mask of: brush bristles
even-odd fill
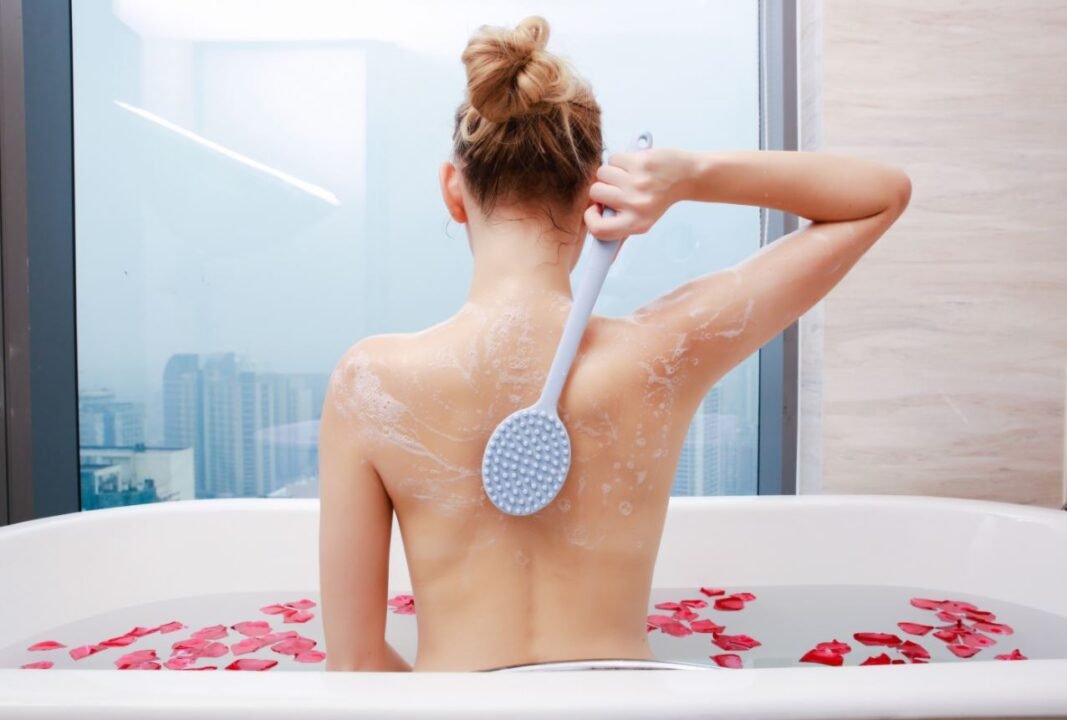
[[[570,444],[566,429],[556,416],[540,410],[528,409],[513,414],[504,420],[489,439],[483,460],[482,470],[484,487],[489,498],[503,512],[514,515],[529,515],[543,508],[557,495],[568,473],[570,461]]]

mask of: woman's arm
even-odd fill
[[[641,152],[616,154],[600,170],[589,194],[594,202],[616,208],[618,215],[605,219],[594,205],[584,215],[591,234],[602,239],[619,239],[648,230],[673,203],[688,200],[762,206],[782,210],[810,219],[812,223],[768,245],[734,267],[699,277],[634,312],[633,319],[646,328],[654,346],[665,345],[676,360],[686,355],[708,361],[696,363],[689,375],[708,388],[723,374],[775,336],[828,293],[901,214],[910,199],[910,182],[902,170],[855,158],[818,153],[779,151],[753,151],[701,153],[657,148]]]
[[[331,381],[320,422],[319,443],[320,514],[319,555],[321,606],[326,648],[326,670],[381,671],[410,671],[410,667],[385,640],[386,603],[393,506],[375,469],[360,446],[361,430],[358,417],[349,417],[338,411],[339,394],[338,383]]]

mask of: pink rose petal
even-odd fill
[[[127,634],[105,640],[98,644],[107,647],[124,647],[135,642],[139,637]]]
[[[293,602],[286,603],[289,607],[294,608],[300,610],[307,610],[316,606],[315,602],[309,599],[303,599]]]
[[[243,635],[250,637],[256,637],[265,635],[271,632],[271,628],[269,623],[265,621],[247,621],[240,622],[232,626],[232,629]]]
[[[234,661],[224,669],[226,670],[245,671],[264,671],[274,667],[278,664],[278,660],[268,659],[242,658]]]
[[[733,654],[719,654],[710,656],[711,659],[720,667],[732,669],[739,669],[743,668],[743,662],[740,656]]]
[[[308,663],[315,663],[323,661],[326,656],[323,652],[315,650],[309,650],[297,654],[294,658],[295,662]]]
[[[816,648],[807,652],[799,661],[802,662],[816,663],[835,667],[843,665],[844,659],[842,654],[823,649]]]
[[[940,608],[943,602],[943,601],[932,600],[923,598],[912,598],[910,604],[915,607],[926,610],[935,610]]]
[[[394,613],[399,614],[415,614],[415,600],[413,596],[408,594],[400,594],[388,600],[387,604],[394,609]]]
[[[954,630],[940,629],[933,633],[934,637],[947,643],[955,642],[960,633]]]
[[[721,598],[715,601],[714,608],[721,611],[738,611],[743,609],[745,605],[743,600],[735,596],[729,596],[731,597]]]
[[[84,658],[106,649],[103,645],[87,645],[72,649],[68,652],[71,658],[76,661]]]
[[[964,613],[969,611],[973,612],[975,611],[982,612],[974,605],[967,602],[946,600],[941,605],[941,609],[950,612],[958,614]]]
[[[738,593],[733,596],[745,602],[751,602],[756,600],[756,595],[749,593],[746,592],[742,593]]]
[[[154,633],[160,629],[159,627],[153,628],[149,628],[137,626],[126,633],[126,635],[137,637],[142,637]]]
[[[298,637],[284,640],[271,646],[271,650],[283,654],[294,655],[313,649],[318,642],[309,638]]]
[[[883,653],[877,656],[868,657],[867,659],[860,663],[860,666],[883,665],[887,665],[891,664],[891,659],[889,655],[885,653]]]
[[[206,646],[210,642],[206,639],[200,638],[191,638],[175,642],[172,646],[172,650],[199,650]]]
[[[228,653],[229,649],[226,644],[218,642],[212,642],[197,652],[197,656],[213,658],[220,657]]]
[[[905,632],[911,635],[924,635],[934,629],[931,625],[923,625],[919,623],[907,622],[898,622],[896,627],[900,628],[901,632]]]
[[[854,638],[859,642],[868,646],[898,646],[903,642],[899,637],[893,634],[862,632],[854,634]]]
[[[656,609],[676,611],[683,607],[678,603],[672,602],[663,602],[657,604],[654,606]]]
[[[164,662],[165,667],[170,670],[181,670],[196,662],[196,658],[192,656],[181,656],[179,657],[173,657]]]
[[[177,631],[188,627],[178,621],[174,621],[159,626],[157,629],[159,632],[164,634]]]
[[[297,610],[285,613],[283,620],[284,623],[305,623],[315,617],[314,614],[310,612],[301,610]],[[399,614],[414,614],[413,605],[410,610],[401,609],[395,610]]]
[[[124,663],[117,666],[119,670],[161,670],[161,665],[157,662],[149,661],[138,663]]]
[[[285,631],[283,632],[275,632],[262,636],[257,639],[268,641],[268,644],[276,641],[293,637],[299,637],[299,633],[295,631]]]
[[[1029,659],[1017,649],[1015,649],[1009,654],[1003,654],[994,656],[996,660],[1010,661],[1025,660]]]
[[[142,649],[124,655],[115,661],[116,665],[121,667],[125,665],[135,665],[147,662],[158,660],[155,649]]]
[[[28,648],[28,651],[47,651],[68,647],[65,645],[55,641],[47,640],[49,641],[43,641],[36,643]]]
[[[1009,625],[993,622],[975,621],[974,626],[976,630],[990,634],[999,635],[1011,635],[1014,631]]]
[[[218,669],[217,666],[202,666],[198,667],[188,667],[180,668],[180,670],[185,671],[214,671]]]
[[[968,647],[982,649],[997,644],[996,640],[993,639],[979,633],[971,633],[961,637],[962,644]]]
[[[965,615],[968,620],[975,621],[985,621],[987,622],[996,620],[996,616],[994,613],[985,611],[966,611]]]
[[[672,621],[659,627],[663,633],[676,637],[684,637],[692,634],[690,628],[679,622],[672,620]]]
[[[725,626],[719,625],[710,620],[705,619],[693,621],[690,626],[691,630],[698,633],[718,633],[725,629]]]
[[[707,607],[708,603],[702,599],[681,599],[681,605],[685,607],[698,609]]]
[[[959,621],[960,618],[958,614],[953,613],[946,611],[939,611],[936,615],[939,619],[950,623]]]
[[[51,669],[54,665],[54,661],[39,661],[37,662],[29,663],[24,665],[20,665],[21,669]]]
[[[646,617],[648,624],[658,628],[674,621],[671,617],[664,615],[650,615]]]
[[[699,619],[699,615],[686,607],[683,607],[672,614],[672,618],[681,621],[690,621]]]
[[[698,590],[703,594],[709,597],[714,597],[718,596],[725,595],[725,590],[717,588],[702,587]]]
[[[851,652],[851,647],[846,643],[839,641],[835,639],[830,642],[821,642],[816,645],[816,650],[823,650],[844,655]]]
[[[285,606],[280,604],[274,604],[260,608],[261,611],[267,614],[273,615],[291,612],[291,608]]]
[[[962,658],[969,658],[981,651],[981,648],[974,647],[970,647],[966,645],[953,644],[946,647],[955,655]]]
[[[215,626],[206,627],[193,633],[191,637],[200,639],[213,640],[224,638],[228,636],[228,632],[226,626],[222,625],[213,625]]]
[[[267,639],[256,637],[250,637],[242,640],[232,645],[231,650],[234,655],[246,654],[257,651],[275,641],[272,639]]]
[[[761,646],[760,642],[746,635],[736,635],[716,634],[711,642],[725,651],[744,651]]]

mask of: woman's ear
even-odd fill
[[[460,173],[452,162],[445,162],[440,166],[439,179],[443,199],[452,219],[459,223],[466,223],[468,218],[463,200]]]

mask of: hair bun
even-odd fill
[[[548,111],[555,105],[569,100],[574,93],[574,81],[568,68],[561,60],[545,50],[549,35],[549,25],[543,17],[533,16],[525,19],[514,29],[484,26],[470,40],[462,56],[467,72],[469,104],[485,119],[497,123],[503,123],[515,117]]]

